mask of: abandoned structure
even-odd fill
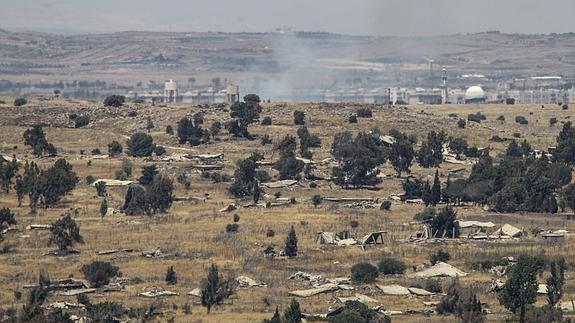
[[[174,82],[176,81],[169,79],[171,80],[169,80],[165,82],[164,91],[164,102],[166,103],[170,103],[177,102],[178,96],[178,91],[177,82]]]
[[[228,84],[226,88],[226,99],[227,103],[233,103],[238,102],[240,101],[240,97],[239,86],[232,84]]]

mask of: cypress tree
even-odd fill
[[[169,266],[166,273],[166,277],[165,279],[168,285],[175,285],[177,282],[177,275],[174,269],[173,270],[173,266]]]
[[[217,298],[218,288],[220,284],[220,276],[218,271],[218,267],[213,263],[208,273],[207,282],[202,290],[201,299],[202,306],[206,306],[208,314],[210,313],[211,307],[217,303]]]
[[[294,299],[293,298],[288,308],[285,310],[284,315],[284,322],[287,323],[300,323],[301,321],[302,316],[299,302]]]
[[[297,256],[298,247],[297,246],[297,238],[294,226],[292,225],[288,235],[286,239],[285,252],[286,255],[291,258]]]
[[[422,193],[422,199],[426,207],[432,204],[432,197],[431,188],[428,181],[425,182]]]
[[[437,205],[441,200],[441,185],[440,183],[438,170],[436,170],[433,185],[431,189],[431,194],[430,201],[433,206]]]
[[[108,208],[107,200],[105,199],[101,202],[100,209],[100,214],[102,218],[106,215]]]

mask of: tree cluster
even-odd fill
[[[251,124],[259,121],[259,117],[262,110],[259,96],[253,94],[249,94],[243,97],[244,102],[237,102],[232,105],[230,109],[230,115],[232,120],[226,123],[226,127],[230,134],[236,137],[242,137],[250,139],[252,138],[248,131],[248,126]]]
[[[78,182],[78,178],[71,165],[64,159],[58,159],[53,166],[45,170],[40,170],[38,166],[33,162],[26,162],[24,169],[24,174],[20,184],[17,183],[17,191],[19,198],[25,194],[29,195],[31,212],[35,213],[38,205],[45,207],[49,207],[54,205],[64,196],[73,190]]]
[[[196,113],[193,117],[193,121],[186,117],[182,118],[177,124],[177,133],[178,139],[180,144],[184,144],[188,142],[192,146],[196,146],[202,144],[208,143],[210,139],[210,131],[202,128],[203,122],[203,115],[200,113]]]
[[[168,177],[161,174],[156,174],[150,182],[144,186],[140,185],[130,185],[126,193],[123,208],[124,212],[129,215],[139,215],[146,214],[150,215],[158,213],[164,213],[171,207],[173,200],[173,189],[174,191],[173,181]]]
[[[32,129],[28,129],[24,132],[23,136],[25,140],[25,144],[29,146],[33,149],[33,153],[36,157],[40,157],[44,155],[52,156],[56,156],[56,149],[53,145],[48,142],[41,126],[36,125],[31,128]]]

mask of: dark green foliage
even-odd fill
[[[570,184],[563,190],[562,195],[562,201],[564,201],[567,207],[571,208],[572,212],[575,213],[575,184]]]
[[[415,155],[414,150],[414,145],[416,141],[415,137],[396,131],[390,131],[390,135],[392,135],[395,139],[395,143],[392,144],[391,149],[389,156],[390,161],[394,169],[397,173],[399,178],[403,172],[410,172],[410,168],[412,164]]]
[[[151,164],[153,165],[144,166],[142,169],[142,175],[138,180],[141,185],[147,185],[151,184],[155,176],[158,175],[157,165],[155,164]]]
[[[128,154],[133,157],[147,157],[151,156],[154,150],[155,146],[153,142],[153,138],[149,135],[144,133],[139,132],[132,135],[127,142]]]
[[[8,194],[11,186],[12,180],[17,174],[19,169],[19,164],[15,157],[10,161],[6,160],[0,156],[0,189],[4,190],[6,194]]]
[[[124,213],[127,215],[141,215],[146,213],[148,209],[148,204],[146,198],[146,192],[143,186],[136,185],[130,185],[127,190],[125,197],[125,201],[123,207]]]
[[[232,295],[234,291],[234,282],[232,279],[224,280],[222,276],[219,274],[218,267],[215,265],[213,263],[208,273],[207,278],[203,284],[202,288],[201,299],[201,304],[206,307],[209,315],[211,309],[214,305],[221,304],[224,300]]]
[[[80,271],[90,283],[92,287],[97,288],[104,286],[109,284],[111,278],[116,277],[119,273],[119,267],[115,266],[108,262],[100,261],[94,261],[89,264],[83,265],[80,270]]]
[[[422,198],[425,188],[425,183],[418,179],[414,179],[408,178],[407,180],[402,183],[403,191],[404,189],[405,193],[403,197],[405,199],[413,199]]]
[[[104,103],[104,106],[111,107],[119,107],[123,105],[125,101],[125,97],[120,95],[112,95],[107,97],[106,97],[103,103]]]
[[[564,124],[561,131],[556,139],[557,143],[557,146],[553,153],[553,160],[558,162],[562,162],[572,166],[575,165],[575,130],[570,121]]]
[[[106,182],[102,181],[99,181],[94,185],[96,189],[97,195],[101,197],[106,196]]]
[[[538,286],[537,275],[539,268],[534,258],[526,255],[522,255],[518,257],[517,263],[507,270],[507,280],[502,290],[499,295],[499,300],[501,304],[514,313],[520,312],[520,322],[525,322],[526,305],[535,303]]]
[[[340,313],[333,317],[329,318],[329,322],[334,323],[390,323],[391,319],[387,315],[380,316],[376,310],[370,308],[366,305],[358,301],[346,301],[343,309]]]
[[[167,270],[165,280],[168,285],[175,285],[177,282],[177,275],[173,267],[174,266],[169,266]]]
[[[148,206],[148,210],[153,214],[158,213],[156,212],[164,213],[170,208],[172,204],[174,199],[173,194],[174,187],[173,186],[173,181],[168,177],[161,174],[154,176],[152,183],[146,187],[146,202]]]
[[[261,138],[260,141],[262,146],[269,145],[267,144],[272,144],[272,140],[268,134],[264,134]]]
[[[165,130],[166,134],[172,135],[174,134],[174,130],[172,126],[173,125],[167,125]]]
[[[212,137],[214,137],[218,136],[222,128],[222,126],[221,122],[217,121],[214,121],[211,125],[209,131]]]
[[[335,134],[331,149],[331,153],[339,165],[332,169],[332,175],[336,184],[342,187],[350,187],[359,188],[365,186],[372,186],[380,183],[380,179],[376,178],[380,171],[376,167],[386,162],[388,151],[377,135],[360,132],[354,140],[351,133],[347,132]]]
[[[248,126],[253,123],[257,122],[262,109],[259,104],[260,100],[258,96],[254,94],[249,94],[244,97],[244,102],[237,102],[232,105],[230,109],[230,116],[234,119],[227,123],[226,127],[231,134],[236,137],[244,137],[250,139],[252,138],[248,131]]]
[[[19,107],[27,104],[27,100],[24,98],[18,98],[14,100],[14,106]]]
[[[31,185],[35,185],[35,189],[39,190],[39,194],[43,197],[43,204],[46,208],[55,205],[64,196],[73,190],[78,182],[78,178],[73,170],[71,165],[64,159],[58,159],[53,166],[41,172],[35,183],[31,183]]]
[[[85,116],[80,116],[75,119],[75,128],[81,128],[87,126],[90,122],[91,121],[89,116],[83,115]]]
[[[293,116],[295,126],[296,125],[304,125],[305,123],[305,113],[302,111],[294,111]]]
[[[99,211],[102,218],[106,215],[108,208],[107,200],[105,199],[101,202]]]
[[[22,181],[23,191],[29,196],[31,212],[34,213],[36,212],[38,201],[42,194],[42,183],[40,175],[40,171],[37,165],[33,162],[28,163],[28,160],[25,165],[24,171],[24,175]]]
[[[291,258],[297,256],[298,248],[298,241],[295,230],[294,226],[292,225],[289,232],[285,242],[285,246],[284,250],[286,255],[287,256]]]
[[[274,314],[270,320],[264,320],[264,323],[282,323],[281,317],[279,313],[279,312],[277,305]]]
[[[553,307],[547,304],[539,307],[532,305],[527,305],[526,308],[525,318],[525,322],[570,322],[570,319],[565,320],[563,316],[563,311],[559,308]],[[518,318],[513,318],[516,320]]]
[[[522,125],[526,125],[528,124],[528,120],[525,117],[521,116],[516,116],[515,118],[515,122],[520,124]]]
[[[235,223],[233,224],[227,224],[225,229],[227,233],[234,233],[238,231],[239,227],[239,225]]]
[[[246,159],[240,160],[236,164],[236,169],[234,173],[234,181],[228,189],[235,197],[245,197],[254,195],[255,187],[259,185],[256,179],[257,161],[262,160],[264,156],[256,152]]]
[[[446,262],[450,260],[451,258],[449,252],[448,252],[444,250],[440,249],[436,251],[438,252],[433,253],[430,257],[430,261],[433,265],[437,263],[438,262]]]
[[[466,121],[463,119],[459,119],[457,123],[458,127],[462,129],[464,129],[466,125]]]
[[[162,146],[156,145],[154,150],[154,154],[157,156],[162,156],[166,154],[166,149]]]
[[[13,225],[17,224],[17,222],[15,218],[15,214],[8,208],[4,207],[4,208],[0,209],[0,242],[2,239],[2,231],[7,228],[11,225]]]
[[[107,301],[95,304],[89,304],[86,306],[87,316],[95,322],[114,322],[127,314],[128,310],[123,307],[122,304],[114,302]]]
[[[204,121],[204,116],[202,112],[198,112],[193,115],[193,122],[194,126],[198,127],[202,125],[203,125]]]
[[[302,322],[302,315],[299,302],[297,300],[293,299],[292,299],[288,307],[285,309],[284,314],[284,323],[298,323]]]
[[[312,198],[312,205],[313,203],[314,207],[316,207],[322,203],[323,202],[323,198],[319,195],[314,195]]]
[[[385,257],[380,260],[378,264],[378,271],[385,275],[398,274],[403,274],[405,271],[407,267],[401,260],[395,258]]]
[[[188,140],[192,134],[193,130],[192,130],[194,126],[192,121],[188,118],[182,118],[177,124],[177,134],[179,141],[180,144],[185,144]]]
[[[456,154],[456,158],[460,158],[461,155],[465,153],[466,149],[468,149],[468,144],[466,140],[462,138],[450,138],[449,143],[449,148],[452,152]]]
[[[69,216],[71,215],[67,215],[52,224],[50,231],[49,245],[53,244],[57,245],[60,251],[64,251],[65,250],[76,242],[83,243],[83,239],[80,233],[80,229],[74,220]]]
[[[275,235],[275,231],[273,229],[269,228],[266,231],[266,237],[274,237]]]
[[[417,159],[421,166],[426,168],[435,167],[439,166],[443,160],[443,156],[442,152],[443,148],[443,145],[446,140],[446,134],[442,131],[438,133],[431,131],[427,136],[427,141],[423,142],[419,151],[418,150]]]
[[[475,270],[488,270],[496,266],[508,266],[510,262],[507,258],[505,258],[497,256],[493,257],[494,256],[486,256],[482,257],[475,257],[477,258],[481,258],[481,259],[473,261],[471,264],[471,268]]]
[[[548,302],[551,307],[556,306],[559,302],[563,295],[563,288],[565,280],[564,272],[567,267],[564,258],[560,258],[550,263],[550,275],[546,281],[547,289],[547,294]]]
[[[314,148],[321,147],[321,139],[316,135],[311,135],[308,130],[306,126],[303,126],[298,129],[297,133],[300,140],[300,151],[302,155],[310,148]]]
[[[441,187],[440,183],[438,170],[436,170],[433,185],[431,188],[430,197],[430,204],[434,206],[438,204],[441,200]]]
[[[485,315],[483,312],[481,303],[477,298],[475,291],[471,288],[465,288],[461,287],[458,280],[454,279],[448,288],[446,294],[437,306],[436,309],[439,315],[451,313],[456,315],[462,322],[475,323],[480,323],[485,322]]]
[[[372,118],[373,114],[371,109],[369,108],[359,108],[357,111],[357,117],[362,118]]]
[[[101,150],[99,148],[95,148],[91,151],[92,155],[101,155]]]
[[[432,219],[430,225],[435,235],[440,237],[445,234],[445,237],[451,237],[455,238],[459,237],[459,226],[457,221],[456,223],[456,213],[451,206],[446,206]]]
[[[356,124],[358,121],[357,116],[355,115],[350,115],[348,118],[348,123],[352,124]]]
[[[32,129],[28,129],[24,132],[23,136],[25,140],[25,144],[33,148],[33,153],[36,157],[40,157],[44,155],[52,156],[56,156],[56,148],[51,144],[47,140],[41,126],[36,125],[31,128]]]
[[[203,115],[200,114],[201,118],[200,118],[197,113],[194,117],[194,123],[188,118],[183,118],[178,122],[177,127],[177,134],[180,144],[185,144],[187,141],[192,146],[208,143],[210,138],[210,132],[202,128],[201,126],[203,123]]]
[[[437,211],[435,208],[431,207],[427,208],[426,208],[422,211],[418,213],[414,216],[414,220],[421,221],[428,221],[432,219],[437,215]]]
[[[123,150],[123,148],[121,144],[118,141],[114,140],[109,144],[108,145],[108,152],[110,157],[115,157],[121,154]]]
[[[273,121],[271,117],[269,116],[267,116],[263,118],[261,122],[261,125],[265,126],[272,125]]]
[[[386,200],[382,202],[380,206],[380,210],[385,210],[387,211],[391,209],[392,203],[391,201],[387,200]]]
[[[120,169],[116,171],[115,175],[115,179],[120,180],[127,180],[128,178],[132,176],[132,170],[133,166],[131,162],[126,159],[122,161],[122,164]]]
[[[360,263],[356,264],[351,267],[351,280],[355,283],[361,283],[366,284],[373,283],[378,276],[378,268],[369,263]]]
[[[303,169],[304,167],[304,163],[296,158],[294,155],[282,157],[275,163],[274,167],[279,173],[279,178],[280,180],[297,178]]]
[[[469,114],[468,117],[468,121],[480,123],[482,123],[480,122],[486,120],[486,117],[480,112],[478,112],[474,114]]]

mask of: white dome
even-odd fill
[[[481,87],[477,86],[473,86],[469,88],[468,88],[465,94],[465,98],[466,100],[470,100],[485,99],[485,93]]]

